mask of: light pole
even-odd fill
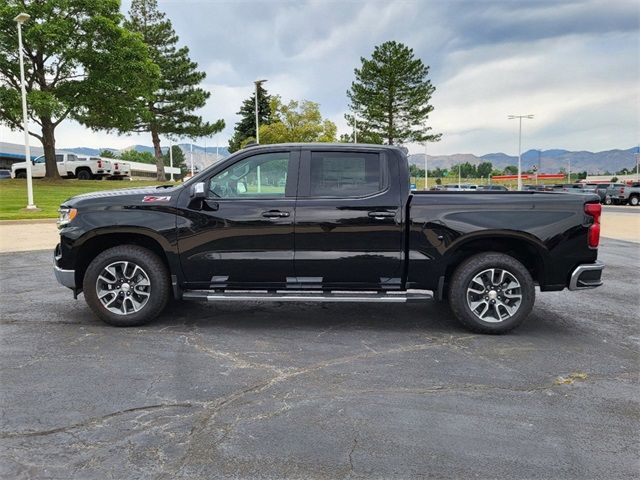
[[[354,115],[354,143],[357,143],[357,119]]]
[[[171,171],[170,176],[170,181],[176,181],[174,180],[173,165],[173,158],[172,147],[173,145],[171,140],[170,142],[169,151],[170,163],[170,167]]]
[[[262,80],[257,80],[254,82],[255,86],[255,115],[256,137],[256,143],[259,144],[259,116],[258,101],[258,97],[259,87],[268,80],[264,79]]]
[[[193,153],[193,141],[191,141],[190,144],[190,167],[191,175],[192,177],[194,176],[194,172]]]
[[[427,143],[426,141],[424,145],[425,149],[425,186],[424,191],[428,190],[428,167],[427,148]]]
[[[522,119],[524,118],[531,119],[535,116],[530,114],[528,115],[509,115],[507,119],[519,119],[519,145],[518,152],[519,150],[518,161],[518,171],[517,188],[519,191],[522,190],[522,180],[521,176],[522,172],[521,161],[521,149]]]
[[[32,170],[28,126],[28,119],[26,93],[24,70],[23,50],[22,39],[22,25],[31,18],[27,13],[21,13],[13,19],[17,22],[18,34],[19,58],[20,65],[21,87],[23,118],[23,127],[25,138],[25,157],[27,181],[27,187],[28,203],[25,209],[32,210],[37,209],[33,199]]]

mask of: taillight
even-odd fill
[[[590,203],[584,205],[584,209],[585,213],[593,218],[593,224],[589,227],[588,236],[588,244],[590,248],[596,248],[599,246],[600,230],[600,220],[602,208],[601,204],[597,203]]]
[[[624,187],[621,187],[619,191],[619,194],[622,195],[624,194]]]
[[[102,161],[100,160],[98,160],[97,163],[98,168],[102,168]]]

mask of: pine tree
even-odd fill
[[[363,130],[380,136],[389,144],[402,144],[408,142],[440,141],[441,134],[428,134],[431,128],[426,125],[429,115],[433,110],[433,106],[429,103],[435,88],[428,78],[429,67],[424,65],[422,60],[414,58],[413,49],[394,41],[389,41],[375,47],[371,59],[361,58],[362,67],[354,69],[356,78],[347,94],[351,103],[350,108],[363,123]]]
[[[165,181],[164,165],[160,143],[160,135],[175,137],[187,136],[193,138],[211,135],[224,129],[224,120],[218,120],[213,123],[206,122],[193,112],[205,105],[211,93],[199,87],[206,74],[197,70],[197,63],[190,61],[188,47],[177,48],[178,38],[170,21],[157,9],[157,0],[133,0],[126,25],[128,29],[141,34],[148,47],[152,59],[160,67],[161,77],[160,86],[154,93],[153,98],[148,102],[146,112],[138,120],[135,131],[151,133],[157,168],[157,178]]]
[[[241,116],[240,120],[236,123],[233,135],[229,141],[228,151],[232,153],[242,148],[243,143],[248,139],[255,139],[256,132],[255,111],[255,90],[250,98],[244,100],[240,109],[237,114]],[[265,125],[271,123],[273,118],[270,107],[271,97],[260,83],[258,86],[258,109],[259,125]]]

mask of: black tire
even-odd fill
[[[529,314],[535,302],[535,286],[532,278],[526,267],[516,259],[508,255],[495,252],[489,252],[473,256],[463,262],[455,271],[449,284],[449,304],[456,318],[465,328],[478,333],[503,334],[522,324]],[[493,268],[507,271],[520,283],[519,291],[521,298],[519,306],[513,315],[503,320],[485,321],[473,312],[469,304],[467,296],[473,280],[480,273]],[[492,295],[496,296],[496,291],[492,290]],[[500,311],[496,305],[496,311]]]
[[[613,203],[611,198],[610,196],[606,196],[604,200],[604,204],[607,205],[611,205]]]
[[[26,171],[21,170],[16,172],[15,177],[17,179],[26,179],[27,175],[26,176]]]
[[[77,170],[76,177],[80,180],[90,180],[92,179],[92,175],[90,171],[86,170],[79,170],[78,172]]]
[[[156,254],[142,247],[131,245],[123,245],[108,249],[97,256],[90,264],[85,273],[83,284],[83,290],[87,304],[100,319],[113,326],[124,327],[138,326],[148,323],[160,314],[166,305],[171,293],[169,275],[166,266]],[[117,261],[125,261],[130,262],[142,268],[149,278],[150,292],[147,302],[137,312],[122,314],[118,314],[108,310],[98,297],[97,290],[98,277],[106,267]]]
[[[640,203],[640,197],[636,195],[634,195],[630,197],[628,201],[629,205],[634,206],[638,206]]]

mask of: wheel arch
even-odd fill
[[[75,277],[76,285],[82,285],[86,271],[90,263],[97,255],[103,251],[116,246],[127,245],[135,245],[151,251],[157,255],[165,265],[170,273],[173,271],[167,253],[167,248],[171,248],[168,243],[163,237],[148,232],[133,229],[131,230],[112,232],[100,232],[89,235],[78,245],[78,252],[75,267]]]
[[[545,277],[549,263],[549,256],[547,248],[536,237],[520,232],[496,232],[486,231],[478,235],[466,236],[453,243],[448,250],[450,260],[445,268],[444,273],[442,293],[446,295],[447,285],[457,267],[467,259],[476,254],[494,252],[510,255],[524,265],[530,273],[535,282],[540,285],[545,284]]]

